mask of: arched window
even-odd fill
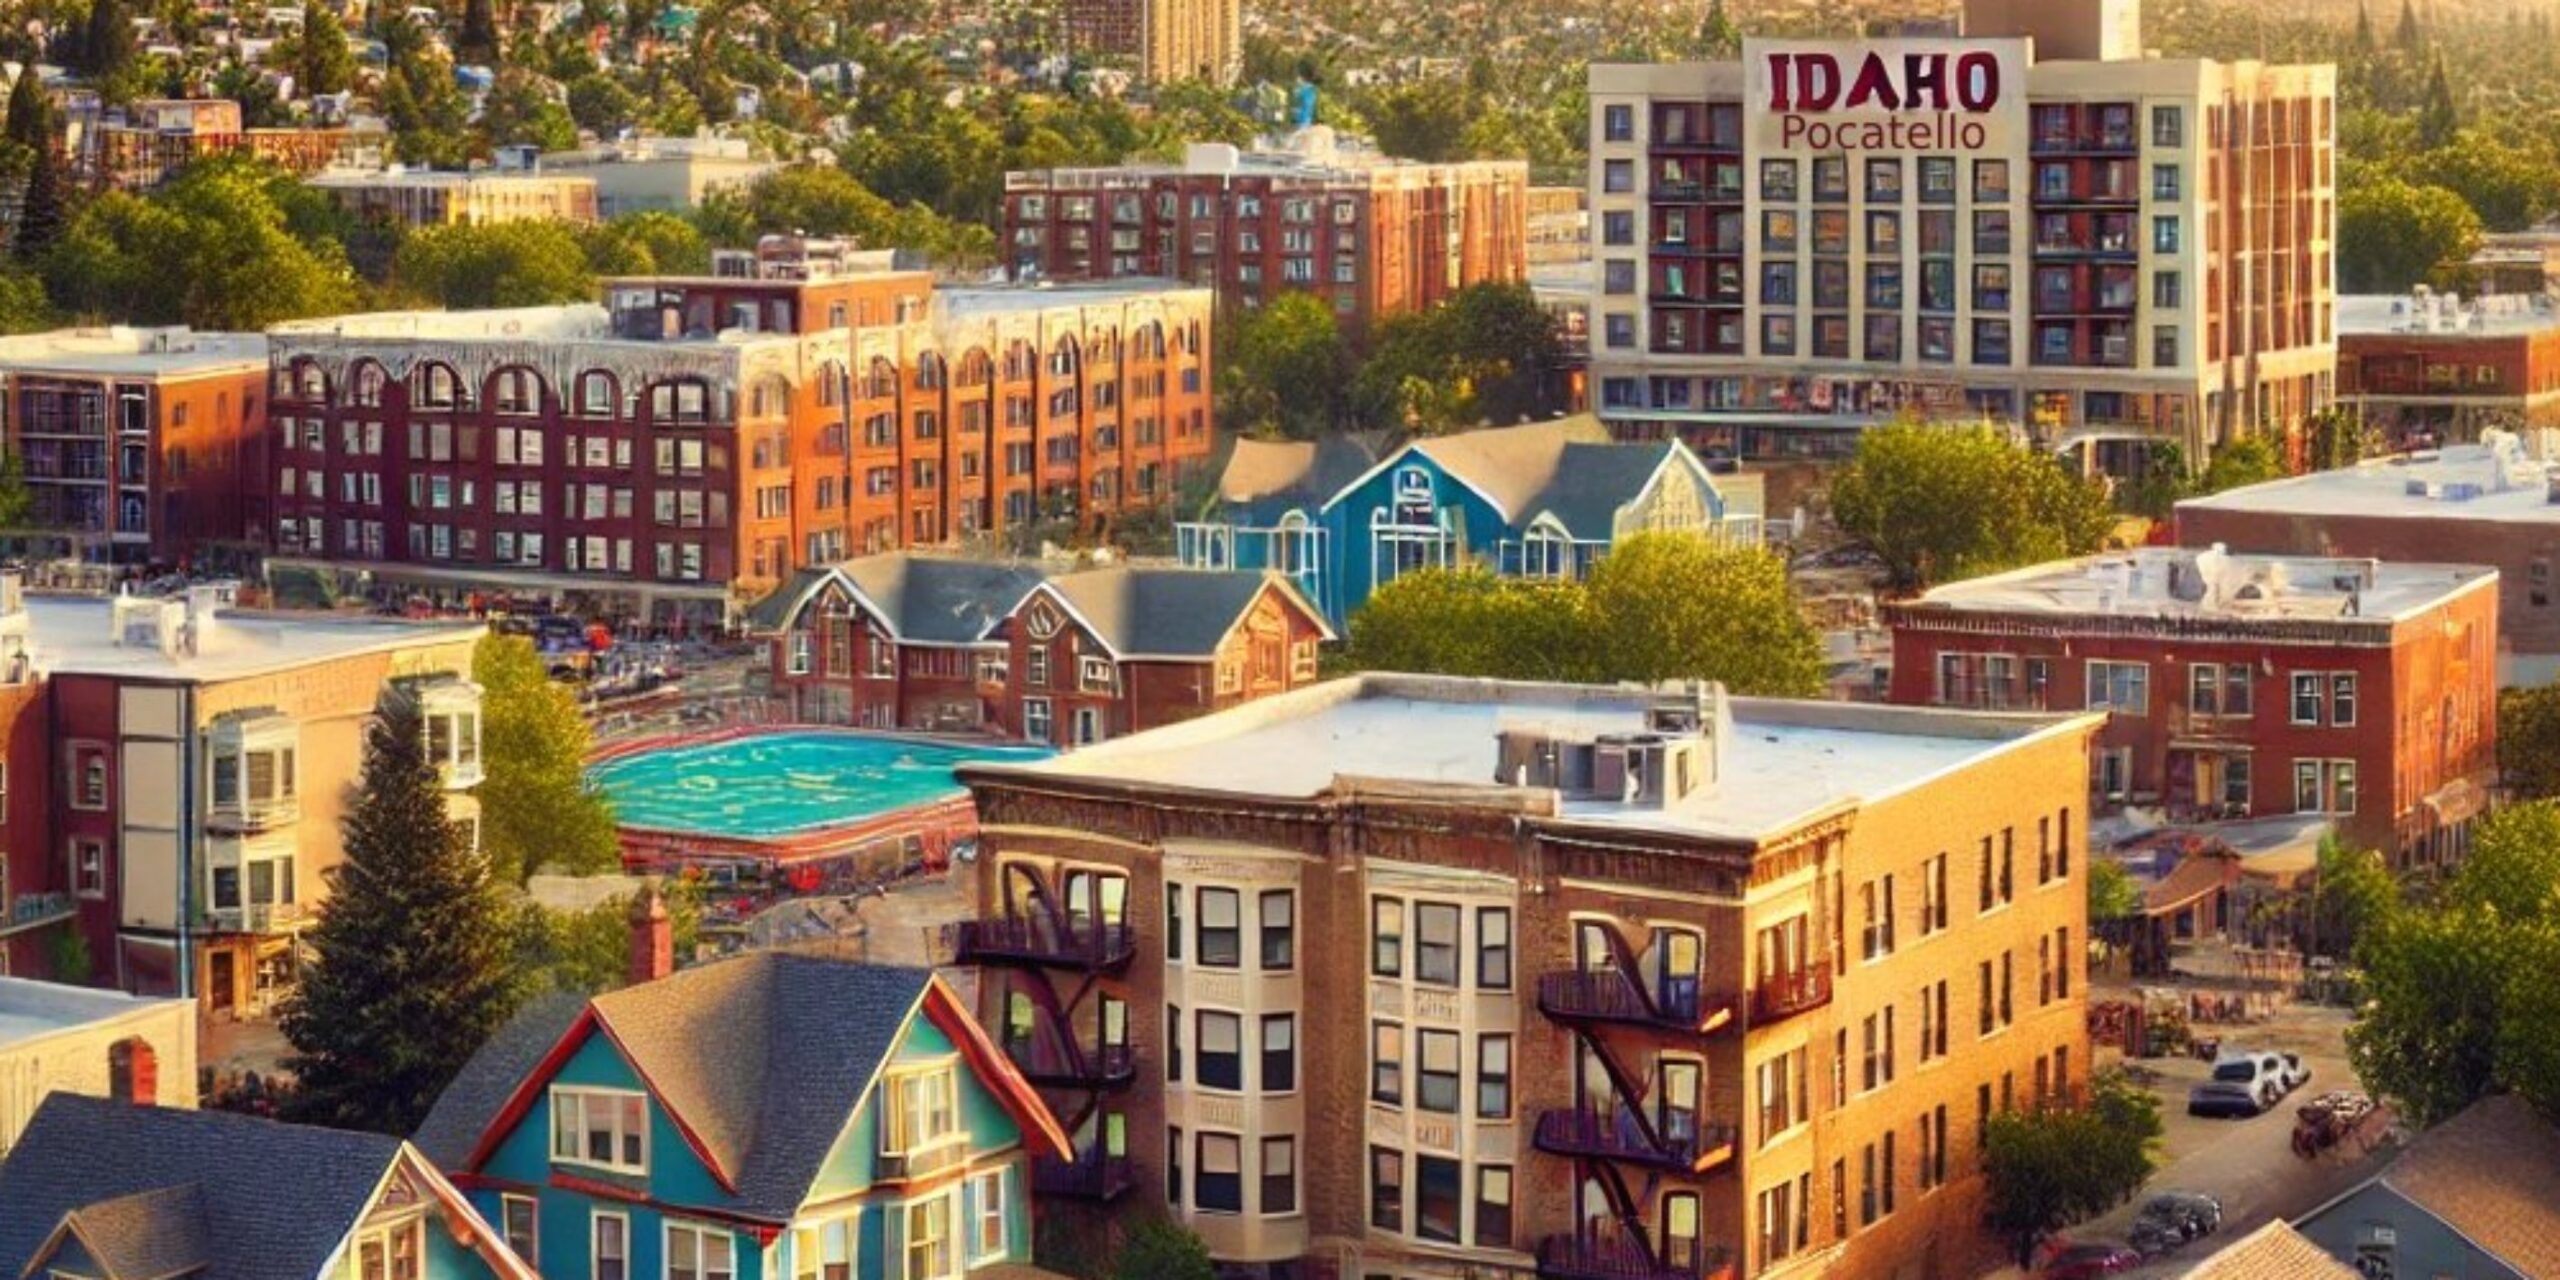
[[[1572,540],[1568,531],[1552,517],[1542,515],[1532,525],[1524,538],[1520,569],[1521,576],[1536,578],[1557,578],[1568,576],[1572,559]]]
[[[964,388],[984,387],[991,382],[993,373],[993,361],[982,348],[970,348],[963,356],[959,366],[958,385]]]
[[[1070,376],[1077,372],[1080,365],[1080,349],[1073,335],[1063,335],[1052,349],[1049,359],[1049,372],[1056,376]]]
[[[449,409],[461,407],[462,383],[454,370],[448,365],[438,362],[429,362],[420,366],[412,376],[413,402],[417,407],[433,409]]]
[[[490,380],[490,400],[499,414],[532,415],[541,411],[546,388],[538,374],[529,369],[518,367],[499,370]]]
[[[295,379],[295,393],[300,400],[315,404],[325,403],[328,397],[328,381],[325,373],[316,361],[304,359],[296,362],[294,369]]]
[[[821,367],[818,374],[818,403],[823,407],[834,407],[841,404],[846,375],[844,367],[839,362],[827,361]]]
[[[380,405],[382,392],[387,382],[386,370],[377,362],[369,359],[360,361],[355,365],[350,378],[350,403],[357,406],[376,407]]]
[[[651,421],[657,425],[705,425],[714,419],[714,398],[711,386],[701,378],[683,378],[654,384],[649,388]]]
[[[578,376],[578,410],[582,416],[604,418],[614,417],[618,397],[616,380],[611,374],[601,371],[588,371]]]
[[[899,378],[895,365],[885,358],[875,356],[869,363],[863,394],[868,398],[881,399],[894,397],[898,391]]]
[[[942,388],[946,379],[945,363],[937,352],[927,351],[918,354],[915,361],[914,387],[920,391],[934,391]]]
[[[110,1096],[115,1100],[144,1105],[156,1105],[157,1083],[156,1051],[140,1037],[128,1037],[109,1046]]]
[[[1030,377],[1037,363],[1036,354],[1028,342],[1018,339],[1008,346],[1004,360],[1003,375],[1007,381],[1021,380]]]
[[[785,415],[789,411],[791,389],[787,381],[779,375],[769,374],[757,379],[752,386],[750,396],[750,415],[758,418]]]
[[[1143,361],[1164,359],[1165,354],[1165,338],[1162,323],[1150,321],[1138,328],[1133,335],[1131,345],[1133,358]]]

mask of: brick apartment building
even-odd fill
[[[32,521],[86,560],[120,564],[204,564],[240,552],[262,534],[255,479],[265,470],[267,340],[261,335],[115,327],[65,330],[0,338],[0,434],[22,464],[33,502]]]
[[[1144,277],[1177,279],[1214,289],[1223,305],[1254,307],[1289,289],[1313,292],[1330,300],[1346,330],[1363,331],[1377,319],[1428,308],[1467,284],[1526,280],[1528,189],[1525,161],[1428,164],[1393,159],[1353,146],[1319,125],[1299,131],[1285,149],[1244,151],[1222,144],[1194,144],[1182,164],[1018,171],[1006,175],[1004,237],[1011,270],[1017,279],[1081,280]]]
[[[1234,83],[1242,64],[1241,0],[1071,0],[1061,8],[1069,48],[1102,57],[1131,71],[1141,82],[1156,84],[1195,79],[1221,85]]]
[[[1892,701],[1989,710],[2067,708],[2111,713],[2093,748],[2090,806],[2097,813],[2133,806],[2163,809],[2174,820],[2207,822],[2281,815],[2326,815],[2345,836],[2390,852],[2405,865],[2451,860],[2467,847],[2469,826],[2495,786],[2497,572],[2486,567],[2231,554],[2159,548],[2047,564],[1944,586],[1884,610],[1893,634]]]
[[[411,229],[448,225],[480,225],[529,220],[593,223],[600,220],[597,180],[590,176],[567,174],[419,171],[321,173],[308,181],[310,186],[329,195],[355,219]]]
[[[1095,524],[1166,501],[1210,449],[1209,295],[1156,281],[1048,289],[948,287],[835,244],[776,240],[755,254],[724,254],[715,277],[613,280],[604,305],[346,317],[282,325],[272,331],[274,548],[284,564],[434,588],[580,596],[598,613],[717,621],[762,599],[796,569],[865,553],[1008,534],[1048,518]]]
[[[2241,553],[2480,565],[2496,569],[2498,598],[2492,642],[2500,687],[2532,686],[2560,679],[2560,591],[2554,590],[2554,565],[2560,563],[2560,506],[2548,472],[2560,459],[2560,443],[2539,430],[2522,436],[2490,430],[2482,442],[2366,460],[2355,465],[2244,487],[2178,503],[2174,517],[2178,542],[2191,549],[2222,545]]]
[[[1079,1158],[1039,1165],[1035,1184],[1065,1218],[1083,1200],[1124,1216],[1140,1197],[1166,1207],[1237,1273],[1339,1280],[1534,1274],[1552,1280],[1756,1276],[1802,1266],[1837,1275],[1970,1276],[1999,1246],[1980,1234],[1979,1135],[1992,1112],[2076,1087],[2086,1070],[2084,824],[2090,714],[2031,718],[1372,674],[1321,685],[1030,767],[963,767],[982,821],[978,920],[956,931],[961,957],[981,965],[982,1016],[1070,1129]]]
[[[1129,565],[1053,571],[1035,564],[920,556],[901,551],[803,571],[752,612],[750,628],[768,637],[767,664],[774,696],[801,722],[952,733],[985,733],[1060,747],[1084,746],[1186,719],[1315,682],[1320,644],[1334,637],[1320,613],[1287,579],[1275,573]]]
[[[2135,0],[1967,0],[1964,37],[1835,41],[1747,39],[1741,62],[1591,66],[1590,212],[1601,273],[1592,362],[1600,412],[1624,433],[1671,434],[1754,458],[1838,456],[1853,448],[1861,428],[1905,412],[2018,422],[2106,473],[2133,474],[2151,442],[2175,442],[2195,461],[2232,435],[2286,425],[2329,403],[2334,355],[2334,68],[2144,57]]]
[[[390,139],[380,128],[245,127],[238,101],[219,99],[152,99],[102,109],[95,119],[67,112],[65,150],[75,182],[88,189],[137,191],[154,187],[188,164],[219,155],[242,154],[276,163],[292,173],[308,177],[334,167],[379,167]]]
[[[2337,400],[2394,447],[2478,441],[2484,430],[2560,426],[2560,316],[2547,294],[2482,297],[2467,303],[2455,296],[2431,294],[2422,288],[2415,296],[2351,296],[2340,301]]]
[[[467,791],[479,781],[479,690],[467,678],[480,627],[260,614],[231,609],[228,586],[198,586],[182,598],[26,596],[14,574],[0,576],[0,750],[5,752],[0,932],[9,973],[50,974],[53,940],[68,928],[86,940],[93,982],[145,994],[193,995],[212,1018],[261,1017],[298,976],[298,942],[343,855],[340,820],[360,778],[364,731],[387,697],[413,698],[426,716],[431,750],[444,768],[451,814],[468,824],[477,813]]]

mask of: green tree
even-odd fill
[[[397,288],[413,297],[449,309],[539,306],[591,300],[596,286],[578,230],[569,224],[550,220],[528,220],[477,225],[457,224],[429,227],[413,232],[402,241],[392,258],[392,281]]]
[[[1389,155],[1432,163],[1468,159],[1463,143],[1467,130],[1479,112],[1462,82],[1443,76],[1400,83],[1369,98],[1364,107],[1379,149]]]
[[[425,751],[423,719],[413,703],[394,693],[367,734],[363,782],[343,823],[344,854],[307,942],[312,957],[302,982],[283,1007],[282,1028],[294,1051],[287,1065],[298,1081],[290,1116],[300,1122],[402,1135],[411,1134],[460,1067],[512,1012],[515,984],[509,963],[511,921],[486,864],[448,816],[440,771]]]
[[[2429,144],[2405,166],[2410,181],[2441,187],[2454,193],[2472,208],[2487,229],[2509,231],[2525,229],[2553,212],[2556,188],[2560,188],[2560,164],[2555,166],[2546,143],[2516,146],[2482,128],[2462,128],[2441,144]]]
[[[641,99],[610,74],[592,73],[571,81],[567,91],[567,110],[576,124],[609,139],[634,122],[643,106]]]
[[[2250,435],[2226,442],[2215,450],[2194,490],[2197,495],[2207,495],[2281,478],[2286,474],[2281,455],[2270,438],[2262,435]]]
[[[2360,0],[2357,11],[2353,50],[2360,56],[2369,56],[2376,50],[2376,36],[2368,5]]]
[[[41,331],[55,326],[56,321],[41,278],[30,271],[11,267],[0,267],[0,334],[15,334]]]
[[[477,792],[482,814],[482,843],[495,876],[518,884],[537,871],[588,875],[619,866],[619,848],[611,805],[585,774],[591,742],[589,727],[571,690],[552,679],[531,642],[523,637],[491,634],[476,646],[472,673],[483,690],[483,755],[486,779]]]
[[[8,101],[5,130],[6,140],[30,151],[45,149],[52,145],[54,130],[51,101],[41,88],[40,77],[21,72],[14,80]]]
[[[207,330],[259,330],[281,321],[353,310],[356,298],[352,271],[312,193],[283,171],[266,163],[227,156],[190,165],[148,197],[112,191],[90,199],[43,258],[41,269],[54,300],[71,314],[147,324],[183,323]]]
[[[2340,195],[2338,217],[2340,288],[2357,293],[2397,293],[2422,283],[2446,284],[2459,278],[2463,265],[2479,247],[2484,227],[2479,216],[2458,194],[2437,186],[2420,186],[2387,176],[2350,186]]]
[[[1549,376],[1563,355],[1558,326],[1524,284],[1481,283],[1462,288],[1428,311],[1391,318],[1381,325],[1354,383],[1354,397],[1363,421],[1422,434],[1438,434],[1488,422],[1506,424],[1548,416],[1562,406],[1549,393]]]
[[[628,985],[631,894],[610,897],[585,910],[556,910],[526,900],[519,905],[514,934],[514,967],[525,995],[551,990],[596,994]],[[669,915],[674,956],[680,958],[694,953],[699,936],[701,894],[681,881],[668,881],[662,887]]]
[[[1404,575],[1373,592],[1350,620],[1348,658],[1355,668],[1509,679],[1578,682],[1599,679],[1599,668],[1589,660],[1589,598],[1578,583],[1501,578],[1481,569],[1431,570]]]
[[[582,236],[590,270],[597,276],[638,275],[708,275],[711,254],[705,236],[695,224],[676,214],[653,209],[622,214],[587,230]]]
[[[132,66],[137,55],[137,45],[130,14],[122,0],[92,0],[84,32],[79,44],[78,69],[101,86],[120,77]]]
[[[1700,30],[1699,41],[1701,56],[1711,59],[1733,58],[1739,54],[1741,43],[1741,32],[1728,15],[1725,0],[1710,0],[1705,19]]]
[[[2099,485],[2066,470],[2056,459],[1991,427],[1903,421],[1865,431],[1853,459],[1831,484],[1831,505],[1838,526],[1884,559],[1896,588],[1910,592],[1937,583],[2097,550],[2114,519]]]
[[[1985,1224],[2009,1239],[2020,1265],[2027,1265],[2038,1242],[2065,1225],[2111,1208],[2140,1186],[2155,1165],[2162,1126],[2155,1096],[2115,1075],[2096,1077],[2088,1106],[2042,1106],[2030,1111],[2005,1110],[1991,1117],[1985,1129],[1983,1167],[1990,1192]]]
[[[2332,406],[2314,415],[2305,426],[2306,469],[2311,471],[2334,469],[2353,465],[2372,451],[2371,433],[2358,415],[2346,408]]]
[[[1215,1266],[1205,1244],[1198,1236],[1181,1225],[1151,1216],[1131,1227],[1115,1248],[1109,1280],[1214,1280]]]
[[[468,105],[454,82],[453,65],[439,55],[424,51],[410,61],[395,65],[385,78],[381,107],[391,132],[395,157],[403,163],[434,168],[458,168],[471,158],[473,149],[468,124]]]
[[[21,262],[33,261],[50,249],[64,232],[68,211],[68,195],[60,154],[49,142],[33,152],[12,242],[12,250]]]
[[[1325,300],[1307,292],[1289,291],[1257,309],[1244,313],[1231,328],[1234,337],[1217,373],[1223,400],[1222,417],[1232,427],[1305,439],[1325,434],[1340,425],[1342,395],[1349,359],[1333,310]]]
[[[2403,0],[2401,11],[2395,30],[2393,42],[2395,48],[2404,52],[2413,52],[2423,44],[2423,36],[2415,9],[2413,0]]]
[[[2312,894],[2310,947],[2314,954],[2352,958],[2360,941],[2391,922],[2401,906],[2401,888],[2380,852],[2346,845],[2333,834],[2323,838],[2318,852]]]
[[[355,61],[344,27],[333,9],[319,0],[306,0],[300,34],[294,38],[291,63],[299,90],[306,96],[341,93],[354,82]]]
[[[2142,892],[2128,871],[2112,858],[2093,857],[2088,860],[2087,874],[2088,914],[2092,922],[2124,919],[2139,914],[2143,905]]]
[[[458,55],[471,65],[495,65],[499,59],[500,43],[492,0],[466,0],[456,46]]]
[[[2430,63],[2423,102],[2418,119],[2418,134],[2422,146],[2430,151],[2448,146],[2461,126],[2461,114],[2451,89],[2443,53],[2439,48]]]
[[[578,145],[577,124],[568,108],[552,98],[556,87],[540,76],[524,68],[510,67],[500,72],[484,101],[479,126],[491,147],[529,144],[546,151],[567,150]]]
[[[2560,797],[2560,683],[2504,689],[2500,692],[2497,725],[2497,751],[2505,788],[2511,799],[2540,800]]]
[[[1722,545],[1696,533],[1645,533],[1616,543],[1592,570],[1586,587],[1594,631],[1588,643],[1608,680],[1653,683],[1675,680],[1713,680],[1745,695],[1810,696],[1821,691],[1824,668],[1819,637],[1802,615],[1782,557],[1756,548]]]

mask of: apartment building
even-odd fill
[[[75,182],[90,190],[148,190],[195,161],[228,154],[241,154],[268,161],[305,177],[336,167],[379,168],[390,137],[381,127],[245,127],[239,102],[225,98],[206,99],[150,99],[102,109],[96,119],[68,116],[63,149]]]
[[[1484,282],[1520,282],[1526,279],[1528,191],[1526,162],[1496,161],[1432,164],[1392,159],[1318,126],[1298,130],[1281,148],[1244,150],[1223,144],[1193,144],[1181,164],[1016,171],[1006,177],[1004,236],[1010,269],[1017,279],[1081,280],[1144,277],[1174,278],[1214,289],[1223,305],[1252,307],[1293,289],[1328,298],[1346,330],[1362,331],[1381,318],[1428,308],[1463,286]]]
[[[596,185],[598,216],[609,219],[625,213],[647,211],[688,212],[716,193],[741,191],[782,165],[779,161],[758,157],[747,138],[648,138],[539,155],[534,169],[549,175],[591,178]]]
[[[2495,295],[2469,300],[2421,289],[2409,296],[2350,296],[2339,304],[2338,401],[2393,448],[2479,441],[2484,431],[2560,426],[2560,310],[2538,289],[2532,295]]]
[[[61,330],[0,338],[0,437],[21,461],[32,504],[31,521],[85,560],[117,564],[199,565],[225,560],[256,544],[266,520],[255,477],[264,471],[267,342],[263,335],[120,327]]]
[[[1861,428],[1903,414],[2016,422],[2093,469],[2130,475],[2155,443],[2177,443],[2193,461],[2234,435],[2284,427],[2330,402],[2334,358],[2335,68],[2144,57],[2134,0],[2036,5],[1970,0],[1964,37],[1837,41],[1746,39],[1741,62],[1591,66],[1590,202],[1602,275],[1592,362],[1600,409],[1624,434],[1678,434],[1747,457],[1834,457],[1853,449]]]
[[[1101,742],[1316,682],[1319,644],[1335,637],[1318,609],[1277,572],[1128,565],[1056,570],[1033,563],[926,556],[898,552],[803,571],[750,613],[749,628],[766,637],[770,689],[795,719],[805,722],[1011,737],[1060,748]]]
[[[2243,553],[2479,565],[2495,568],[2498,599],[2490,641],[2500,687],[2536,686],[2560,678],[2560,607],[2554,604],[2553,565],[2560,562],[2560,506],[2551,474],[2560,464],[2560,434],[2541,428],[2521,434],[2488,429],[2480,442],[2401,454],[2182,501],[2175,510],[2178,543],[2198,549],[2220,545]]]
[[[1069,47],[1126,68],[1141,82],[1155,84],[1195,79],[1221,85],[1233,84],[1242,66],[1242,21],[1240,0],[1069,0],[1061,12]]]
[[[282,325],[272,331],[274,541],[282,564],[434,590],[500,590],[554,598],[576,592],[599,614],[717,623],[767,595],[796,569],[864,554],[1010,533],[1046,520],[1089,527],[1166,501],[1210,449],[1209,295],[1152,281],[1055,288],[939,287],[928,273],[891,269],[888,255],[777,236],[756,252],[723,253],[713,277],[612,280],[603,305],[355,316]]]
[[[2402,865],[2428,865],[2458,858],[2496,783],[2498,571],[2487,567],[2296,556],[2237,555],[2214,549],[2151,548],[2058,562],[1939,587],[1883,610],[1894,637],[1890,698],[1904,704],[1996,710],[2066,708],[2108,712],[2108,725],[2094,740],[2089,803],[2094,813],[2141,806],[2190,823],[2318,814],[2349,838],[2391,852]]]
[[[377,222],[410,229],[456,224],[479,225],[528,220],[595,223],[600,217],[597,181],[585,175],[407,170],[396,168],[375,172],[330,172],[311,177],[307,184],[329,195],[360,222]]]
[[[1343,1280],[1530,1274],[1560,1280],[1824,1273],[1971,1276],[2000,1246],[1981,1235],[1980,1135],[1993,1112],[2071,1093],[2088,1067],[2084,1002],[2086,773],[2098,715],[2029,717],[1390,675],[1336,681],[1027,767],[963,767],[982,821],[978,920],[957,929],[959,956],[981,966],[982,1015],[1073,1135],[1078,1158],[1035,1165],[1035,1184],[1065,1214],[1156,1199],[1238,1273]]]
[[[479,781],[479,689],[467,679],[480,627],[260,614],[233,609],[229,584],[192,587],[182,598],[24,596],[14,575],[0,575],[0,724],[6,724],[0,803],[4,809],[7,960],[13,970],[49,972],[49,943],[67,927],[86,940],[93,981],[142,994],[195,996],[210,1018],[261,1017],[297,978],[302,933],[343,855],[340,821],[360,781],[364,733],[386,698],[408,699],[420,709],[458,821],[473,823],[477,811],[468,793]]]

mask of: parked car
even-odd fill
[[[2216,1061],[2209,1079],[2190,1088],[2188,1114],[2256,1116],[2275,1104],[2283,1095],[2280,1059],[2269,1053],[2227,1053]]]
[[[2175,1243],[2184,1243],[2212,1233],[2221,1226],[2223,1213],[2220,1201],[2210,1194],[2172,1191],[2158,1194],[2145,1203],[2136,1220],[2137,1231],[2146,1224],[2151,1224],[2175,1239]]]
[[[2100,1241],[2067,1245],[2056,1252],[2049,1260],[2043,1273],[2049,1280],[2094,1280],[2136,1268],[2142,1264],[2143,1257],[2127,1245]]]
[[[2303,1061],[2298,1053],[2285,1052],[2278,1055],[2281,1065],[2284,1091],[2288,1095],[2309,1083],[2312,1073],[2309,1064]]]

